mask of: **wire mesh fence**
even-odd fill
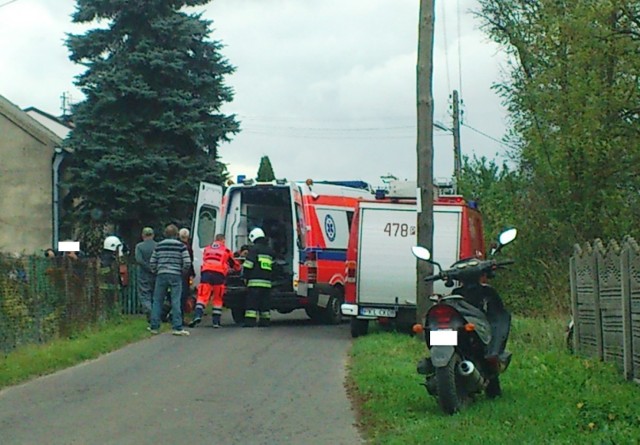
[[[22,345],[47,342],[56,337],[68,337],[74,333],[117,317],[121,314],[136,314],[141,313],[136,290],[136,267],[128,265],[129,278],[127,286],[121,286],[119,268],[115,265],[111,267],[101,267],[100,261],[95,258],[72,259],[68,257],[47,258],[35,256],[20,257],[0,256],[0,348],[5,354]]]

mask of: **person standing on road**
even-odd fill
[[[154,240],[154,230],[150,227],[146,227],[141,230],[142,241],[135,246],[135,259],[138,266],[137,285],[138,283],[138,295],[140,303],[148,321],[150,321],[153,295],[155,283],[155,277],[150,266],[150,262],[152,254],[157,244]]]
[[[181,308],[182,276],[190,270],[191,262],[187,248],[178,238],[178,227],[171,223],[164,230],[165,239],[157,244],[150,259],[150,268],[156,275],[153,298],[151,319],[149,329],[151,333],[155,334],[159,333],[163,301],[170,287],[171,296],[172,334],[188,336],[189,332],[183,329],[183,321]]]
[[[190,232],[186,227],[179,230],[179,238],[181,242],[185,244],[191,261],[191,265],[189,269],[183,276],[183,284],[181,298],[181,306],[183,315],[193,309],[193,305],[189,306],[189,300],[191,297],[190,281],[195,277],[195,272],[193,265],[194,256],[190,238]]]
[[[246,304],[244,327],[253,327],[257,325],[263,327],[268,327],[270,323],[270,295],[272,283],[272,266],[275,254],[269,245],[262,228],[254,228],[249,234],[249,241],[254,244],[250,248],[243,264],[243,275],[246,280],[248,289]]]
[[[239,262],[235,259],[232,252],[226,247],[224,235],[219,234],[215,236],[214,243],[205,248],[203,254],[203,263],[201,267],[201,276],[198,288],[197,300],[194,319],[188,326],[193,327],[200,323],[205,310],[213,293],[212,323],[214,328],[220,327],[220,321],[222,312],[223,300],[226,278],[229,268],[239,271],[241,267]]]

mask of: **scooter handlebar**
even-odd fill
[[[428,282],[429,281],[433,281],[437,280],[441,278],[441,274],[433,274],[435,275],[430,275],[424,278],[424,281]]]
[[[515,261],[513,260],[506,260],[504,261],[498,262],[496,263],[496,267],[500,267],[510,265],[515,264]]]

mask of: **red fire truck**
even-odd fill
[[[415,323],[416,311],[416,260],[411,251],[411,247],[417,244],[417,215],[415,182],[408,185],[391,187],[391,192],[383,198],[360,201],[354,215],[347,254],[346,268],[345,301],[341,308],[343,315],[351,317],[351,335],[355,337],[366,334],[370,320],[385,322],[395,321],[398,326],[409,327]],[[458,195],[439,195],[434,198],[433,217],[433,255],[444,265],[449,265],[462,258],[485,256],[481,213]],[[445,290],[441,281],[434,284],[434,292],[441,293]]]
[[[230,185],[224,193],[221,186],[201,182],[196,202],[193,230],[194,267],[198,275],[195,282],[199,283],[199,273],[204,247],[211,243],[218,232],[224,234],[229,248],[235,252],[248,243],[248,234],[255,227],[262,228],[276,254],[276,265],[272,298],[272,309],[284,313],[303,308],[311,319],[337,325],[342,320],[341,305],[344,300],[345,262],[351,224],[357,201],[373,197],[370,185],[361,181],[318,181],[290,182],[282,179],[264,183],[245,179],[242,183]],[[235,322],[241,322],[244,317],[246,289],[239,277],[229,276],[223,305],[230,308]]]

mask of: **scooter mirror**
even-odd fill
[[[499,244],[503,246],[511,242],[516,238],[517,234],[517,229],[514,228],[506,230],[499,235]]]
[[[423,260],[428,261],[431,259],[430,251],[428,249],[421,246],[413,246],[412,248],[412,252],[414,256],[418,258]]]

